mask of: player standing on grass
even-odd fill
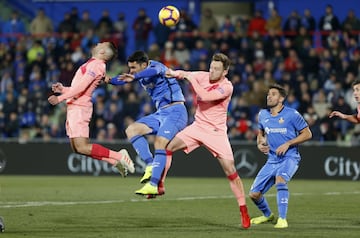
[[[360,79],[356,79],[352,84],[353,90],[353,96],[357,103],[357,114],[354,114],[350,115],[344,114],[338,111],[332,111],[329,116],[331,118],[335,116],[348,121],[355,124],[359,124],[360,122]]]
[[[127,82],[138,81],[147,92],[151,98],[157,110],[153,113],[138,120],[126,128],[126,134],[129,140],[132,144],[135,150],[141,158],[147,165],[143,176],[140,181],[142,184],[148,182],[151,177],[151,182],[158,185],[166,163],[166,154],[165,147],[174,136],[187,125],[188,116],[186,108],[184,104],[185,99],[180,86],[175,78],[169,78],[165,76],[168,68],[160,62],[150,60],[144,51],[135,51],[127,60],[130,73],[120,75],[107,80],[110,84],[121,85]],[[150,151],[148,142],[144,136],[150,134],[156,134],[154,145],[155,151],[154,156]]]
[[[125,149],[120,150],[119,152],[108,149],[98,144],[89,144],[89,124],[93,110],[93,105],[91,98],[93,92],[100,82],[105,77],[106,67],[106,62],[112,60],[116,55],[116,47],[110,42],[104,42],[102,43],[98,43],[92,50],[92,57],[78,69],[73,79],[70,87],[65,87],[60,83],[53,84],[52,87],[53,92],[62,94],[59,96],[53,95],[48,98],[49,104],[56,105],[65,100],[67,104],[67,109],[66,130],[70,140],[71,147],[75,152],[89,156],[95,159],[105,161],[111,164],[117,168],[124,178],[128,172],[134,173],[135,169],[133,163]]]
[[[267,161],[258,173],[251,187],[249,196],[263,214],[262,216],[251,219],[251,224],[259,224],[274,220],[274,215],[271,211],[264,195],[274,184],[277,190],[277,202],[279,217],[274,227],[277,228],[287,228],[288,224],[286,219],[287,215],[289,195],[288,187],[288,183],[291,179],[297,170],[301,159],[298,148],[298,145],[312,138],[312,134],[307,123],[301,115],[294,109],[284,106],[284,102],[287,95],[286,91],[281,85],[271,85],[267,95],[267,109],[260,110],[258,119],[259,123],[259,132],[257,138],[257,146],[259,150],[268,156]]]
[[[232,190],[237,200],[240,209],[242,221],[242,225],[245,229],[250,227],[250,220],[247,209],[243,184],[235,168],[233,152],[227,134],[227,111],[234,87],[226,77],[231,62],[227,56],[218,52],[212,57],[209,72],[200,71],[190,72],[179,70],[176,71],[168,70],[167,75],[170,77],[175,77],[179,79],[185,79],[190,82],[197,96],[197,104],[195,116],[195,121],[177,134],[171,142],[167,145],[168,164],[161,181],[163,182],[170,166],[172,153],[179,150],[184,150],[185,153],[189,153],[203,144],[218,160],[228,179]],[[151,179],[149,184],[148,182],[143,189],[136,191],[140,194],[151,195],[157,195],[158,192],[156,180]]]

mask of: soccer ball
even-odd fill
[[[176,7],[172,6],[169,5],[164,7],[160,10],[158,15],[160,23],[165,26],[170,27],[174,26],[179,22],[180,18],[180,13],[178,9]]]

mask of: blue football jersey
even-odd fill
[[[287,157],[294,157],[300,159],[300,155],[298,150],[298,146],[290,146],[287,152],[282,156],[277,156],[275,152],[278,147],[288,141],[298,136],[299,132],[300,131],[308,126],[307,122],[305,120],[299,112],[294,109],[285,106],[276,116],[272,116],[269,109],[264,109],[260,110],[259,115],[259,129],[264,131],[270,148],[270,151],[268,155],[268,162],[271,163],[271,162],[276,163],[283,160]]]
[[[155,104],[156,108],[159,108],[173,102],[180,101],[185,101],[185,98],[183,94],[180,86],[178,82],[175,78],[168,78],[164,76],[168,68],[161,63],[156,61],[150,60],[148,67],[140,75],[147,75],[146,71],[151,72],[151,76],[147,76],[139,78],[138,80],[141,85],[147,92],[152,99],[153,103]]]

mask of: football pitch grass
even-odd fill
[[[40,238],[64,237],[79,238],[103,237],[120,238],[126,237],[157,238],[168,238],[183,237],[188,238],[259,237],[269,238],[277,237],[360,237],[360,186],[359,181],[335,181],[301,180],[295,178],[288,184],[291,195],[289,204],[288,221],[290,226],[286,229],[274,229],[271,223],[253,226],[248,230],[241,229],[238,207],[230,189],[228,182],[225,178],[181,178],[169,177],[166,182],[166,195],[152,200],[148,200],[133,193],[142,186],[139,182],[140,177],[132,176],[125,179],[113,176],[88,177],[72,176],[1,176],[0,178],[0,216],[4,217],[6,228],[5,233],[0,233],[0,237],[17,237]],[[268,193],[267,197],[273,212],[277,215],[276,200],[276,191],[273,187]],[[260,213],[247,197],[249,212],[252,217],[259,216]],[[245,178],[244,183],[247,194],[253,179]]]

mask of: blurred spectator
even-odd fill
[[[70,19],[72,23],[76,30],[77,30],[76,26],[78,25],[79,19],[79,11],[77,7],[72,7],[70,11]]]
[[[140,110],[140,104],[138,99],[137,101],[137,95],[134,93],[136,92],[129,92],[127,95],[127,97],[124,103],[123,112],[124,115],[128,116],[134,120],[138,119],[138,117]]]
[[[44,56],[45,54],[45,50],[43,46],[42,45],[41,41],[37,40],[36,39],[33,43],[33,44],[29,50],[27,52],[27,61],[28,63],[32,63],[34,61],[40,56]]]
[[[180,19],[178,23],[175,27],[175,31],[187,32],[191,32],[198,27],[189,15],[185,9],[180,9]]]
[[[5,121],[6,125],[4,128],[4,137],[11,138],[19,137],[20,133],[20,123],[17,112],[10,112],[9,114],[9,118]]]
[[[81,35],[83,35],[87,33],[89,29],[95,29],[95,24],[94,20],[90,17],[90,15],[89,11],[85,10],[86,11],[83,11],[81,19],[78,20],[77,25],[76,24],[77,29]]]
[[[160,61],[161,56],[162,52],[158,44],[154,43],[150,45],[148,52],[149,59],[154,60]]]
[[[327,109],[330,108],[331,104],[329,103],[328,103],[326,94],[324,89],[319,89],[313,96],[312,102],[312,106],[318,117],[319,118],[321,119],[329,115],[325,114],[327,113]]]
[[[277,10],[275,9],[271,9],[270,17],[268,18],[266,22],[265,29],[268,31],[272,30],[276,34],[280,34],[282,31],[282,17],[279,15]]]
[[[316,21],[314,17],[312,15],[310,9],[305,9],[304,12],[303,16],[301,18],[301,26],[305,27],[306,30],[311,33],[316,30]]]
[[[25,26],[22,20],[20,19],[19,14],[16,10],[12,11],[12,12],[9,20],[4,22],[2,29],[2,33],[6,35],[3,37],[7,40],[6,41],[12,45],[16,43],[16,40],[22,36],[22,34],[25,34],[26,32]]]
[[[333,9],[332,5],[327,5],[325,11],[325,15],[324,15],[320,18],[319,25],[319,30],[321,31],[322,37],[322,44],[323,46],[327,46],[326,41],[327,36],[330,31],[336,31],[340,29],[340,23],[337,16],[333,13]]]
[[[177,60],[181,67],[183,65],[190,60],[190,50],[188,49],[183,41],[178,41],[175,46],[174,52],[174,56]]]
[[[150,32],[152,31],[153,27],[151,17],[147,16],[146,12],[144,8],[140,8],[138,11],[138,15],[135,19],[132,26],[133,29],[135,34],[135,47],[137,50],[141,50],[148,51]]]
[[[88,54],[90,53],[90,49],[98,43],[100,42],[100,41],[99,37],[95,34],[94,29],[88,29],[88,30],[85,35],[82,39],[81,42],[81,46],[83,50],[86,54]]]
[[[213,33],[217,32],[219,28],[219,24],[213,13],[212,9],[208,8],[205,8],[202,13],[199,25],[199,31],[202,33]]]
[[[160,48],[161,49],[163,49],[165,45],[165,44],[169,39],[170,33],[171,35],[171,30],[170,28],[165,26],[159,22],[154,26],[153,32],[155,37],[155,41]]]
[[[165,44],[165,46],[162,52],[161,57],[160,59],[163,64],[168,67],[173,69],[178,67],[179,65],[179,64],[176,57],[175,58],[174,49],[174,45],[172,41],[167,41]]]
[[[30,26],[30,32],[34,38],[39,39],[41,39],[50,36],[53,32],[54,31],[53,22],[46,14],[44,9],[43,8],[39,8],[37,12],[37,14],[35,18],[31,21]]]
[[[128,32],[127,34],[128,28],[128,24],[125,18],[125,13],[121,12],[118,15],[117,19],[113,22],[114,27],[113,32],[114,30],[115,37],[117,40],[116,44],[118,49],[118,60],[123,63],[126,62],[126,48],[128,41]]]
[[[354,31],[359,31],[360,29],[360,21],[355,14],[354,10],[350,9],[352,10],[349,10],[348,14],[342,23],[342,30],[345,31],[351,32]],[[351,35],[355,36],[359,33],[351,33]]]
[[[70,33],[74,33],[76,30],[76,26],[73,22],[71,18],[71,16],[69,12],[65,12],[63,20],[60,23],[58,27],[57,32],[61,33],[65,32]]]
[[[244,17],[239,17],[235,20],[234,27],[235,37],[238,38],[246,37],[248,25],[248,21],[247,17],[243,16]]]
[[[74,66],[72,62],[70,61],[66,61],[61,65],[59,78],[59,82],[61,83],[65,86],[69,86],[71,85],[71,81],[73,76],[75,72]]]
[[[288,57],[286,57],[284,63],[285,67],[285,71],[290,72],[288,73],[293,73],[297,71],[299,67],[299,59],[295,50],[290,50],[289,53]]]
[[[308,52],[312,47],[312,38],[308,33],[306,28],[302,26],[299,29],[299,30],[294,39],[294,46],[297,51],[298,52],[304,54],[301,56],[305,56],[309,53]]]
[[[313,137],[312,138],[313,141],[321,141],[323,140],[321,131],[320,126],[320,122],[319,118],[314,109],[312,106],[309,106],[304,114],[303,113],[304,118],[308,124],[312,133]]]
[[[263,16],[261,11],[256,9],[254,17],[250,19],[248,27],[248,35],[253,35],[254,30],[255,31],[262,35],[264,35],[266,34],[266,30],[265,25],[266,27],[266,21]]]
[[[224,19],[224,21],[221,26],[220,28],[220,32],[224,32],[224,30],[227,30],[227,32],[234,33],[235,31],[235,27],[233,23],[230,15],[226,15]]]
[[[285,21],[283,29],[284,31],[285,36],[289,37],[293,39],[297,34],[300,28],[301,24],[300,16],[299,15],[297,11],[293,10],[290,14]]]
[[[107,35],[112,33],[113,29],[113,20],[111,19],[109,11],[106,9],[105,8],[102,12],[102,14],[96,25],[96,33],[99,38],[102,39]]]
[[[203,40],[197,40],[195,43],[195,48],[191,51],[190,58],[190,63],[192,67],[193,67],[198,64],[201,60],[206,60],[208,56],[208,51],[205,46]]]

